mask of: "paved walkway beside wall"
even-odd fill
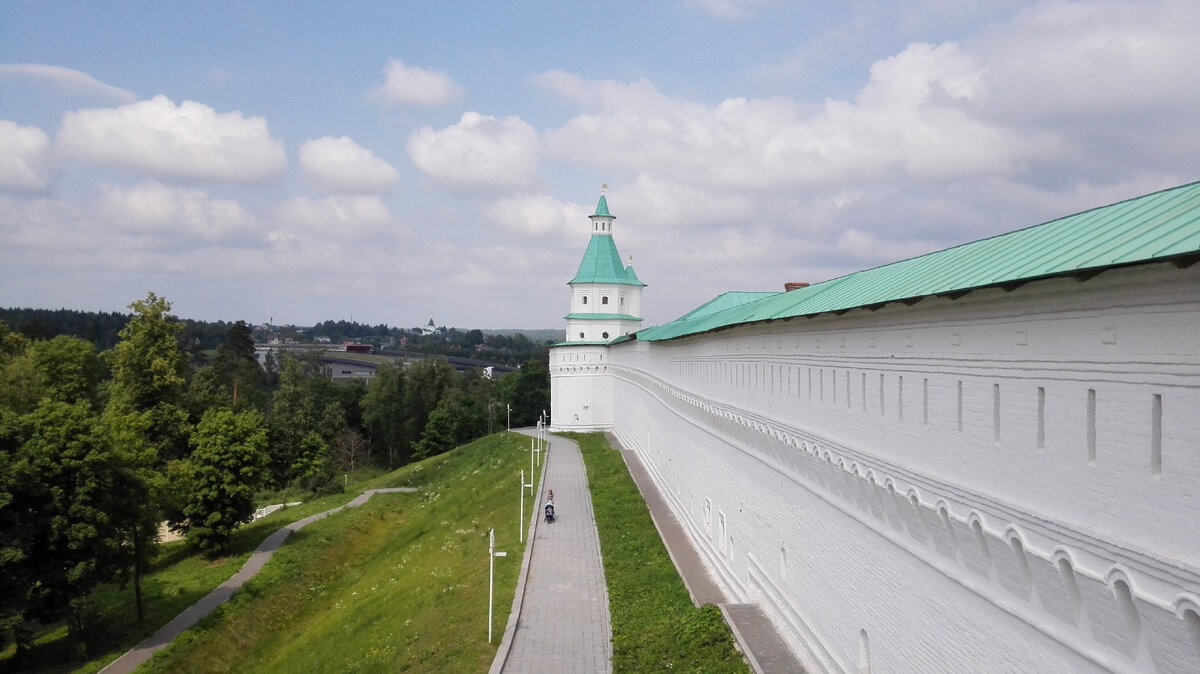
[[[415,488],[404,487],[367,490],[346,504],[302,519],[281,528],[266,538],[256,549],[240,570],[236,574],[184,611],[162,628],[101,670],[102,674],[125,674],[133,671],[141,664],[152,657],[155,652],[164,648],[178,635],[194,625],[231,597],[251,578],[259,572],[274,553],[292,533],[318,520],[347,508],[360,506],[365,503],[376,493],[415,492]]]
[[[532,538],[526,582],[518,590],[522,595],[514,629],[504,635],[511,643],[502,643],[491,671],[515,674],[611,672],[611,628],[607,591],[596,528],[583,460],[576,442],[551,435],[538,505],[544,504],[546,489],[554,491],[557,521],[550,524],[540,521],[530,528]]]

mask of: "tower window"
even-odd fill
[[[603,332],[602,334],[602,338],[604,339],[608,339],[609,337],[609,333],[607,332]]]
[[[602,299],[602,305],[607,305],[608,303],[608,298],[607,296],[603,296]]]
[[[579,339],[582,340],[586,337],[585,336],[584,332],[580,332],[579,335]]]
[[[582,304],[586,305],[588,302],[588,298],[585,294],[585,296],[582,296]]]

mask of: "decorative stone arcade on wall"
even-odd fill
[[[551,348],[550,361],[552,396],[551,430],[601,431],[612,426],[611,384],[607,376],[608,351],[611,343],[621,340],[641,327],[641,294],[645,284],[639,280],[631,264],[623,263],[613,238],[613,223],[616,218],[609,212],[606,196],[601,194],[594,215],[589,216],[591,236],[576,274],[568,284],[570,288],[570,310],[567,316],[566,341]]]

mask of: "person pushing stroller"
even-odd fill
[[[546,523],[550,523],[554,522],[556,518],[555,513],[555,508],[553,500],[553,491],[548,489],[547,499],[544,506],[545,520]]]

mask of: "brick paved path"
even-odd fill
[[[611,629],[606,586],[597,534],[583,461],[577,443],[564,438],[550,435],[550,446],[539,505],[545,502],[545,489],[553,490],[558,520],[550,525],[540,521],[535,530],[527,583],[512,645],[501,671],[512,674],[599,672],[611,672]]]

